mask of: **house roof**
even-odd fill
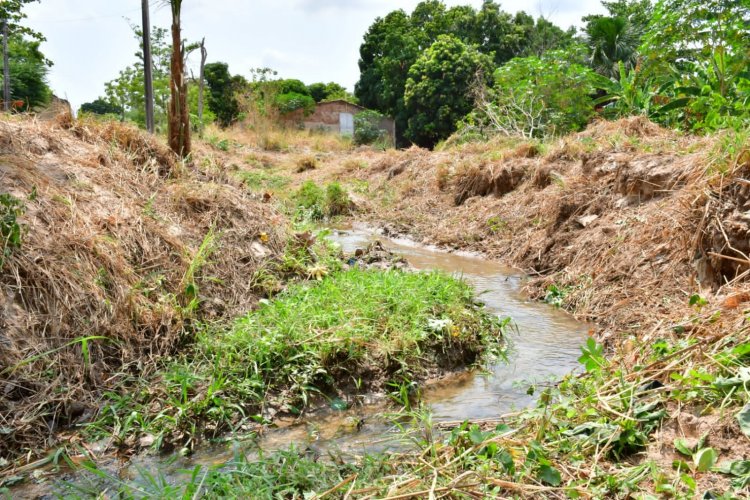
[[[324,106],[330,104],[338,103],[342,103],[350,105],[360,109],[361,110],[366,110],[367,108],[343,99],[337,99],[333,100],[327,101],[322,101],[318,103],[316,103],[316,106]]]

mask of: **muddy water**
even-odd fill
[[[342,245],[345,252],[352,252],[378,239],[388,248],[405,257],[413,267],[424,270],[437,269],[462,276],[476,288],[488,311],[512,318],[516,331],[509,331],[510,352],[507,362],[499,362],[489,368],[488,373],[475,372],[450,378],[425,392],[425,400],[431,407],[434,421],[492,418],[530,404],[535,396],[527,394],[529,386],[554,380],[576,368],[581,346],[584,342],[589,328],[564,312],[542,303],[529,301],[520,293],[523,276],[514,270],[473,255],[450,253],[426,247],[405,239],[383,239],[365,228],[355,228],[333,234],[333,239]]]
[[[365,227],[335,231],[331,237],[349,254],[378,239],[389,249],[404,256],[413,267],[423,270],[437,269],[461,276],[476,288],[488,310],[503,317],[510,316],[516,328],[508,331],[509,341],[508,359],[489,366],[485,371],[464,372],[429,385],[422,398],[430,408],[434,422],[494,418],[531,404],[535,397],[528,392],[529,387],[552,381],[576,368],[581,346],[586,338],[588,326],[575,320],[567,314],[548,305],[527,300],[520,292],[523,276],[515,271],[474,255],[449,253],[420,245],[405,239],[386,239]],[[134,457],[127,465],[114,461],[99,466],[123,479],[138,481],[142,470],[174,482],[186,479],[186,471],[197,466],[222,466],[239,454],[252,457],[262,450],[266,452],[288,448],[293,445],[318,456],[333,452],[345,455],[408,447],[411,443],[384,414],[394,410],[385,399],[354,405],[347,411],[325,410],[297,421],[279,422],[279,426],[266,432],[259,438],[202,448],[187,459],[179,456],[164,459],[148,456]],[[14,491],[22,497],[43,495],[50,492],[49,486],[26,486]],[[83,478],[67,476],[68,481],[78,482]]]

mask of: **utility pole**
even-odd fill
[[[142,16],[143,46],[145,97],[146,127],[149,133],[153,134],[155,130],[154,117],[154,106],[152,64],[151,44],[150,37],[151,32],[150,23],[149,0],[142,0]]]
[[[199,135],[202,139],[204,130],[203,114],[204,110],[204,100],[205,78],[204,70],[207,58],[207,51],[205,47],[205,38],[203,38],[200,45],[201,55],[201,61],[199,75],[198,113],[199,127]]]
[[[3,47],[3,108],[5,112],[10,111],[11,97],[10,74],[9,59],[8,40],[9,32],[8,19],[4,18],[2,25]]]

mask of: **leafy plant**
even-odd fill
[[[365,110],[354,115],[354,135],[353,139],[355,144],[360,145],[372,144],[385,138],[385,131],[380,127],[381,120],[385,117],[380,113],[373,110]]]
[[[22,243],[23,226],[18,222],[18,218],[26,211],[22,201],[7,192],[0,195],[0,243],[2,243],[0,254],[0,269],[5,259],[9,256],[13,249],[19,248]]]

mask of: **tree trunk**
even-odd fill
[[[204,106],[205,76],[204,70],[207,58],[207,51],[205,47],[205,37],[201,42],[200,48],[201,52],[201,59],[199,77],[198,111],[197,109],[199,124],[199,137],[203,138],[204,126],[203,118]]]
[[[143,50],[143,54],[145,93],[145,105],[146,127],[149,132],[153,134],[155,130],[154,115],[154,104],[153,87],[151,43],[150,38],[151,30],[150,23],[149,4],[149,0],[142,0],[142,12]]]
[[[10,111],[11,97],[10,75],[9,58],[8,41],[9,31],[8,20],[4,18],[2,25],[3,47],[3,108],[5,112]]]
[[[183,158],[187,157],[191,151],[190,136],[189,113],[187,98],[187,82],[185,74],[184,46],[181,39],[181,27],[180,22],[181,0],[171,0],[172,12],[172,43],[173,47],[171,61],[171,80],[170,84],[171,96],[169,107],[169,124],[168,136],[170,148],[179,156]]]

